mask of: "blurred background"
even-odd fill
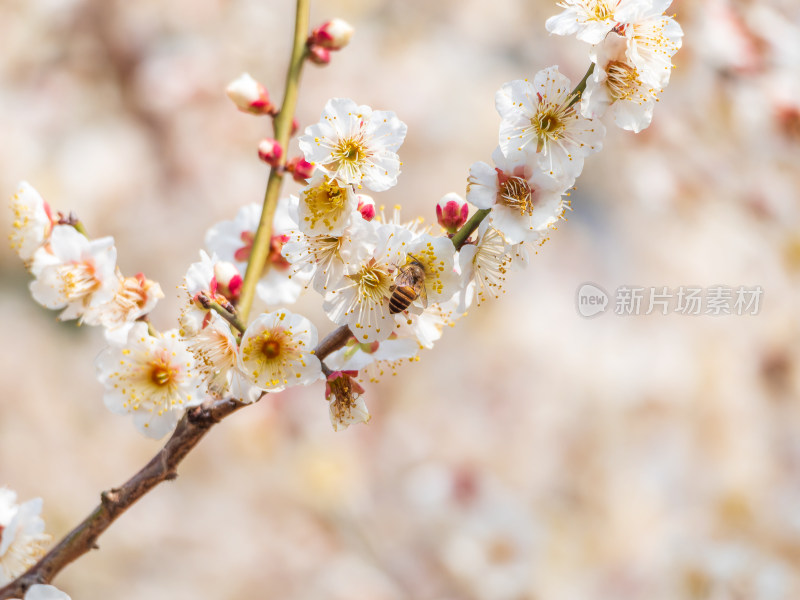
[[[512,273],[502,298],[473,309],[421,359],[367,389],[372,422],[333,434],[321,384],[268,397],[216,427],[182,465],[179,478],[147,495],[101,537],[100,548],[66,569],[54,582],[77,600],[231,598],[497,600],[772,600],[800,598],[800,315],[800,6],[793,0],[678,0],[672,7],[687,36],[650,128],[638,136],[609,125],[604,151],[587,159],[568,217],[523,270]],[[262,197],[267,170],[256,158],[256,143],[271,132],[269,122],[237,112],[223,93],[226,83],[247,70],[280,101],[293,28],[293,3],[288,0],[3,0],[0,6],[0,190],[9,198],[22,178],[32,183],[55,210],[75,210],[93,236],[114,235],[123,273],[143,271],[167,292],[152,318],[158,328],[174,327],[182,300],[178,288],[209,227]],[[448,191],[463,193],[469,165],[489,158],[497,142],[496,89],[555,63],[576,82],[588,67],[588,44],[546,34],[545,19],[560,10],[550,0],[328,1],[313,3],[312,25],[340,16],[357,28],[353,41],[325,68],[306,66],[297,115],[303,127],[317,121],[325,100],[340,95],[396,114],[408,124],[400,183],[375,201],[435,223],[434,203]],[[124,482],[161,447],[103,407],[92,360],[104,346],[101,330],[58,322],[28,296],[29,276],[11,249],[0,252],[3,350],[0,366],[0,483],[17,491],[21,500],[43,496],[46,528],[58,540],[95,506],[100,491]],[[576,290],[588,280],[612,293],[619,287],[762,286],[758,315],[604,314],[585,320],[576,310]],[[311,292],[296,307],[314,319],[322,335],[332,329]],[[10,231],[10,210],[0,222]]]

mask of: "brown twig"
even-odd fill
[[[330,354],[344,346],[345,344],[353,335],[348,326],[343,325],[332,332],[321,341],[314,350],[314,353],[321,362]]]
[[[204,436],[212,426],[246,404],[232,399],[208,400],[202,405],[188,410],[181,419],[169,440],[151,461],[120,487],[103,492],[100,504],[37,563],[17,579],[0,589],[0,600],[22,598],[29,587],[35,584],[48,583],[66,566],[97,546],[96,541],[102,533],[133,504],[160,483],[177,478],[177,467]]]

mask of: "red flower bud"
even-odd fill
[[[245,73],[229,84],[226,90],[227,95],[241,111],[259,115],[272,115],[276,114],[277,110],[271,103],[267,92],[263,85],[254,79],[249,74]]]
[[[289,160],[286,165],[287,171],[291,172],[294,179],[298,182],[303,184],[307,183],[307,179],[311,177],[314,171],[314,166],[303,158],[298,156],[290,159]]]
[[[269,138],[265,138],[258,144],[258,155],[261,160],[273,167],[278,166],[283,155],[283,149],[276,140]]]
[[[314,29],[309,39],[309,46],[319,46],[331,50],[339,50],[345,47],[349,42],[354,32],[354,28],[344,20],[336,18]]]
[[[365,220],[370,221],[374,219],[376,213],[374,200],[369,196],[365,194],[357,194],[358,201],[358,205],[357,209]]]
[[[311,62],[318,65],[327,65],[330,61],[330,50],[318,45],[311,45],[307,48],[309,49],[308,57]]]
[[[448,233],[453,234],[457,232],[467,221],[469,211],[468,204],[464,201],[456,193],[450,193],[446,195],[437,203],[436,208],[437,221]]]

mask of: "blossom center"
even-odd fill
[[[305,202],[310,214],[304,218],[309,221],[312,228],[316,227],[318,222],[322,221],[329,230],[333,229],[336,221],[345,207],[347,198],[345,190],[334,181],[327,181],[318,186],[310,188],[303,193]],[[348,151],[348,155],[353,151]]]
[[[161,358],[153,360],[150,364],[150,380],[156,385],[161,387],[166,386],[174,382],[177,378],[177,370],[173,368],[169,362]]]
[[[75,262],[63,264],[59,267],[63,288],[64,297],[70,302],[81,299],[89,295],[100,286],[100,282],[96,279],[94,266],[86,262]]]
[[[380,303],[383,299],[389,295],[389,291],[393,281],[388,273],[373,263],[363,266],[359,272],[349,277],[356,282],[360,297],[375,303]]]
[[[607,85],[611,96],[618,100],[624,100],[630,97],[635,91],[639,83],[637,69],[626,63],[621,61],[610,61],[606,67],[607,79]]]
[[[535,116],[530,119],[533,130],[537,138],[537,152],[541,152],[544,148],[548,140],[559,140],[563,135],[566,129],[565,117],[572,107],[558,107],[551,104],[538,112]]]
[[[262,352],[267,359],[270,360],[277,358],[281,352],[281,345],[279,341],[271,339],[264,342],[262,346]]]
[[[529,182],[520,177],[510,177],[501,185],[501,189],[498,195],[498,202],[501,204],[517,211],[522,215],[526,214],[532,215],[534,204],[532,191]]]
[[[592,14],[590,18],[592,18],[598,21],[605,21],[613,16],[613,11],[609,7],[604,0],[599,1],[601,2],[597,2],[592,10]]]
[[[368,153],[366,146],[361,139],[354,138],[340,140],[334,149],[333,155],[340,163],[361,164],[365,159]]]
[[[487,550],[489,561],[494,564],[506,564],[511,562],[515,555],[515,549],[512,543],[508,540],[499,536],[498,538],[491,540]]]

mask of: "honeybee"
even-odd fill
[[[391,314],[399,313],[407,309],[413,301],[419,299],[423,307],[427,307],[427,297],[425,283],[425,268],[421,262],[411,255],[406,266],[399,267],[395,283],[392,287],[392,293],[389,303],[389,310]]]

